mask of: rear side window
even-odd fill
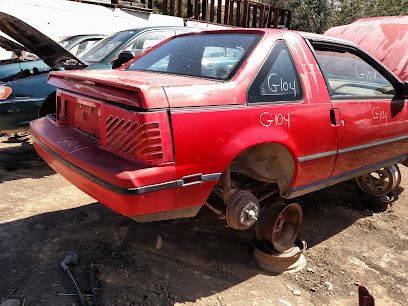
[[[349,52],[334,50],[320,50],[315,47],[315,54],[320,67],[327,81],[329,89],[330,95],[335,98],[347,97],[360,98],[371,98],[376,97],[381,98],[388,95],[394,95],[395,91],[391,83],[377,70],[358,56]]]
[[[230,78],[243,59],[252,49],[259,39],[259,35],[255,34],[198,34],[192,35],[176,37],[142,56],[132,63],[127,69],[131,70],[152,71],[182,75],[186,75],[223,80]]]
[[[273,48],[266,61],[250,87],[248,93],[248,103],[265,102],[274,102],[297,101],[302,99],[303,95],[297,71],[290,53],[284,41],[278,41]]]

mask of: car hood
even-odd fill
[[[0,31],[1,31],[22,45],[31,52],[35,54],[42,59],[45,63],[51,67],[55,67],[64,63],[69,66],[70,65],[76,66],[81,65],[85,66],[80,60],[52,39],[42,33],[21,20],[15,17],[2,12],[0,12]]]
[[[30,52],[28,49],[21,45],[0,35],[0,47],[8,51],[15,51],[13,52],[22,51],[26,51]]]

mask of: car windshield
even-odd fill
[[[122,31],[124,32],[119,32],[112,35],[102,40],[98,43],[85,52],[78,56],[83,62],[97,62],[101,61],[112,52],[118,48],[118,47],[127,42],[130,38],[134,36],[137,31]]]
[[[259,39],[259,35],[255,34],[212,34],[197,34],[177,37],[143,55],[131,64],[127,69],[132,70],[149,71],[194,76],[224,80],[229,78],[233,69],[241,62],[244,55],[252,49]]]

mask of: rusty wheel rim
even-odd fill
[[[393,164],[393,166],[382,168],[378,170],[368,173],[356,178],[356,181],[360,189],[364,192],[372,196],[379,197],[386,195],[399,185],[401,175],[397,166]]]
[[[303,213],[300,205],[294,203],[288,205],[281,210],[276,219],[273,225],[272,229],[271,242],[274,248],[279,251],[284,251],[292,247],[298,235],[303,218]]]
[[[303,219],[303,214],[301,206],[295,203],[287,204],[282,201],[278,201],[264,207],[261,213],[260,219],[256,225],[256,239],[261,242],[268,241],[277,252],[283,252],[292,247],[298,235]]]

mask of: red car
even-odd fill
[[[351,43],[319,35],[272,29],[233,29],[186,34],[174,37],[147,51],[120,70],[52,72],[48,81],[58,88],[56,117],[46,117],[33,121],[30,127],[36,150],[49,165],[79,188],[113,210],[140,221],[149,221],[194,216],[205,203],[225,214],[229,226],[243,230],[256,224],[257,239],[271,242],[276,251],[284,251],[294,243],[302,218],[300,205],[281,199],[290,199],[355,177],[364,193],[377,197],[385,196],[399,184],[400,175],[396,164],[406,161],[408,151],[407,112],[403,100],[408,97],[408,86],[380,63]]]

